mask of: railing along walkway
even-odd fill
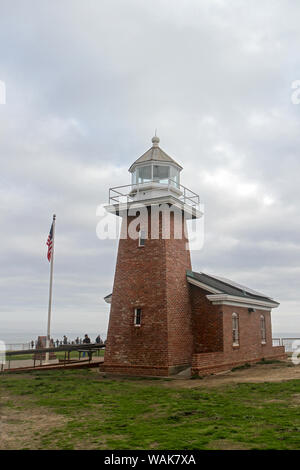
[[[8,367],[5,367],[5,364],[1,364],[1,373],[5,370],[11,370],[11,362],[17,363],[22,361],[20,360],[14,360],[11,358],[18,356],[29,356],[33,357],[30,359],[33,363],[33,368],[40,367],[44,364],[45,366],[45,353],[53,353],[55,354],[63,352],[64,356],[62,360],[55,363],[52,360],[49,365],[62,364],[66,365],[72,362],[83,362],[81,359],[81,354],[86,352],[88,357],[87,361],[90,362],[92,361],[92,357],[95,353],[99,356],[100,351],[105,348],[105,344],[93,343],[89,343],[91,344],[64,345],[57,347],[34,349],[11,351],[6,351],[6,361],[4,362],[8,364]],[[71,352],[78,352],[78,360],[70,358]],[[31,367],[27,365],[23,367],[25,368]],[[13,367],[13,369],[18,368],[19,370],[19,367]]]

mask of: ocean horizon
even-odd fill
[[[30,332],[12,332],[6,331],[0,332],[0,340],[7,344],[23,344],[28,343],[33,340],[36,341],[39,336],[45,336],[47,332],[35,331]],[[86,330],[78,331],[76,330],[69,332],[68,331],[56,330],[51,334],[51,338],[55,340],[62,340],[65,334],[70,341],[74,340],[78,337],[83,338],[86,333],[88,334],[92,342],[93,342],[99,333],[102,339],[105,340],[107,335],[107,331],[93,331],[88,329]],[[300,332],[295,333],[287,332],[273,332],[272,335],[273,338],[300,338]]]
[[[45,336],[46,332],[34,331],[31,333],[26,332],[22,333],[20,332],[16,333],[4,332],[0,332],[0,341],[3,341],[6,345],[13,344],[25,344],[31,342],[32,340],[36,341],[39,336]],[[54,341],[58,340],[62,340],[65,334],[70,341],[74,340],[78,337],[83,339],[85,334],[89,334],[88,335],[93,343],[97,337],[100,333],[100,337],[104,340],[106,339],[106,332],[96,331],[86,331],[84,330],[80,332],[76,331],[69,333],[66,331],[62,331],[58,330],[51,333],[51,337]]]

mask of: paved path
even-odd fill
[[[4,370],[23,367],[33,367],[34,363],[35,362],[31,359],[26,359],[28,360],[13,360],[9,362],[7,359],[6,363],[4,367]],[[56,359],[48,361],[52,364],[58,363],[58,360]],[[40,365],[40,361],[36,361],[36,365]]]
[[[40,365],[40,361],[36,361],[36,368],[33,367],[34,363],[33,360],[18,360],[10,361],[10,365],[7,361],[4,367],[4,370],[18,370],[22,369],[27,370],[31,369],[36,370],[46,370],[62,368],[66,367],[67,368],[87,367],[90,363],[90,367],[94,367],[101,363],[104,359],[100,356],[101,357],[95,356],[93,360],[89,362],[86,358],[81,358],[81,360],[73,360],[72,362],[64,364],[63,362],[60,362],[56,359],[49,361],[49,364],[45,365],[43,360],[42,365]]]

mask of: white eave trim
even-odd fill
[[[155,198],[145,199],[141,199],[133,201],[121,203],[117,203],[104,206],[105,210],[115,215],[119,215],[128,211],[132,206],[134,209],[138,209],[141,207],[156,205],[166,203],[166,204],[170,203],[180,209],[184,209],[186,216],[189,214],[194,218],[198,218],[202,217],[203,213],[199,210],[198,206],[193,206],[189,204],[183,204],[185,202],[170,194],[166,196],[160,196]]]
[[[133,173],[136,167],[139,166],[137,167],[147,166],[152,163],[157,165],[168,166],[172,165],[175,166],[180,171],[184,170],[182,169],[184,168],[174,161],[160,160],[151,159],[140,162],[134,162],[128,170],[129,172]]]
[[[107,295],[109,296],[104,297],[105,302],[109,304],[111,304],[112,296],[112,294]]]
[[[269,310],[273,308],[277,308],[279,305],[279,303],[264,301],[266,300],[260,300],[241,297],[224,294],[219,294],[207,295],[206,298],[214,305],[228,305],[246,307],[253,307],[258,309]]]
[[[214,294],[222,294],[222,292],[207,285],[193,278],[188,275],[187,274],[187,279],[189,283],[194,285]]]

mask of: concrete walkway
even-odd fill
[[[28,359],[24,360],[13,360],[9,362],[7,360],[4,366],[4,370],[18,368],[29,367],[33,367],[34,365],[34,361],[32,359]],[[56,359],[48,361],[51,364],[58,364],[58,360]],[[37,360],[36,362],[36,366],[39,365],[40,365],[40,361]],[[43,360],[42,364],[44,362]]]
[[[95,367],[99,366],[103,362],[104,358],[96,356],[90,361],[84,357],[79,360],[74,360],[74,358],[71,362],[67,363],[60,362],[56,359],[50,360],[48,364],[44,364],[40,365],[40,361],[36,361],[36,366],[34,367],[33,360],[20,360],[10,361],[10,364],[7,362],[4,367],[4,372],[12,371],[10,372],[18,371],[27,370],[49,370],[67,368]]]

